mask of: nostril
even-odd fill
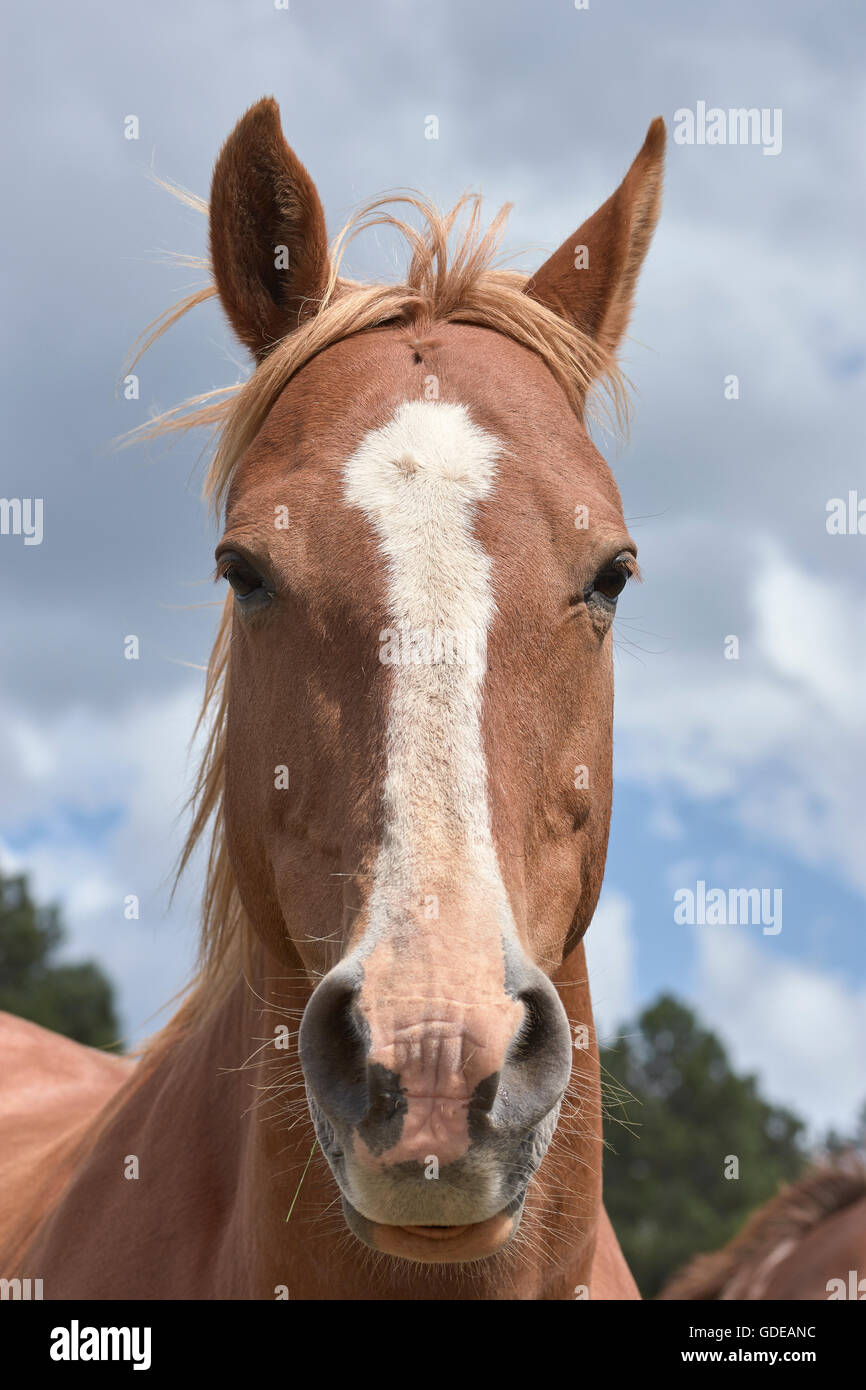
[[[334,1118],[357,1124],[367,1112],[369,1102],[366,1069],[367,1042],[364,1026],[355,1008],[359,989],[350,979],[326,977],[311,996],[302,1020],[299,1037],[299,1052],[307,1086],[322,1109]]]
[[[524,1008],[524,1016],[520,1028],[509,1049],[508,1060],[513,1063],[520,1063],[530,1061],[551,1041],[552,1031],[550,1013],[546,1000],[539,989],[530,988],[521,992],[518,997]]]
[[[521,1024],[508,1049],[499,1079],[499,1090],[493,1112],[494,1123],[510,1125],[535,1125],[559,1103],[567,1085],[572,1063],[571,1038],[567,1015],[553,985],[537,967],[526,967],[516,997],[522,1003],[524,1012]]]

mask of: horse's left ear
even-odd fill
[[[618,189],[538,270],[527,286],[526,292],[586,333],[608,357],[614,353],[624,333],[630,315],[636,282],[657,221],[660,207],[666,134],[664,122],[659,116],[651,123],[643,146]]]
[[[317,300],[326,286],[329,267],[324,213],[313,181],[283,137],[278,106],[273,98],[264,98],[248,110],[227,139],[215,166],[210,197],[210,235],[211,259],[219,297],[237,335],[261,362],[278,342],[317,309]]]

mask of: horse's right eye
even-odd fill
[[[218,558],[218,576],[227,580],[240,604],[257,606],[261,603],[267,603],[273,596],[273,591],[262,577],[247,560],[235,553],[225,552]]]
[[[262,587],[261,582],[252,572],[240,566],[231,565],[224,572],[224,578],[228,581],[236,595],[241,598],[246,598],[257,589]]]

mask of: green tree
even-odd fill
[[[0,1009],[20,1016],[93,1047],[107,1046],[118,1041],[119,1027],[115,1012],[113,985],[95,963],[68,964],[54,963],[53,959],[65,936],[56,906],[37,906],[30,895],[26,876],[6,876],[0,873]]]
[[[742,1226],[751,1211],[773,1195],[781,1183],[798,1177],[808,1160],[803,1146],[804,1124],[796,1115],[761,1098],[755,1076],[735,1074],[720,1039],[700,1026],[694,1013],[671,996],[663,995],[623,1032],[623,1040],[601,1051],[606,1102],[604,1180],[605,1203],[627,1259],[644,1298],[654,1296],[675,1271],[696,1254],[711,1251],[725,1244]]]

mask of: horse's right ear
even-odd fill
[[[313,180],[283,138],[278,105],[273,98],[264,98],[247,111],[228,138],[215,165],[210,198],[210,245],[212,266],[220,300],[238,337],[261,362],[280,340],[313,313],[327,281],[329,264],[324,214]]]

